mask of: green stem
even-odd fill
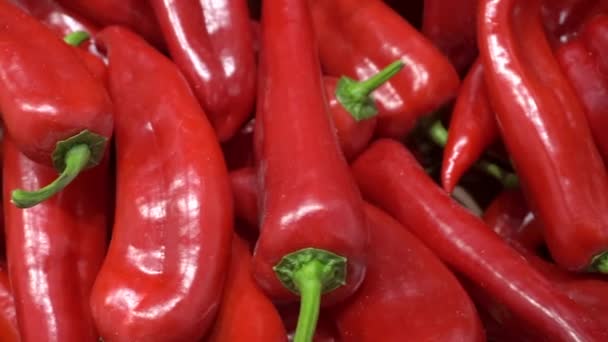
[[[91,156],[91,151],[88,145],[84,144],[72,146],[65,155],[65,167],[59,177],[47,186],[35,191],[28,191],[17,189],[12,192],[12,201],[18,208],[28,208],[40,203],[54,195],[63,189],[75,179],[78,175],[87,165]]]
[[[68,44],[74,46],[79,46],[79,45],[90,37],[89,33],[85,31],[75,31],[68,34],[64,37],[64,41]]]
[[[350,86],[350,90],[353,96],[365,97],[369,96],[372,92],[381,86],[400,71],[404,68],[404,64],[401,60],[397,60],[386,67],[373,76],[363,81],[361,81]]]
[[[591,264],[591,271],[599,272],[604,274],[608,274],[608,252],[604,252],[593,258],[593,260]]]
[[[448,136],[448,132],[443,125],[440,120],[435,120],[432,124],[429,129],[429,136],[434,143],[439,146],[443,148],[447,144]]]
[[[323,271],[324,266],[319,262],[315,260],[305,265],[294,274],[294,281],[300,292],[301,299],[299,316],[294,338],[294,342],[309,342],[313,340],[315,330],[318,319],[321,299],[321,295]]]

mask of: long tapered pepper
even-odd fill
[[[479,219],[451,199],[449,195],[436,185],[410,153],[400,143],[389,140],[379,140],[366,150],[352,165],[353,173],[365,198],[378,205],[406,226],[446,263],[472,281],[478,284],[493,297],[544,335],[556,341],[599,341],[608,337],[595,322],[585,315],[583,310],[561,293],[555,290],[551,283],[528,264],[511,248],[495,234]]]
[[[213,125],[220,141],[227,141],[245,123],[253,108],[255,97],[256,73],[255,57],[253,48],[251,27],[246,0],[152,0],[151,2],[159,22],[172,57],[185,75]]]
[[[10,189],[17,187],[39,186],[53,178],[55,174],[52,168],[33,162],[20,152],[8,135],[4,140],[3,170],[4,204],[6,227],[8,269],[15,302],[20,334],[23,341],[97,341],[98,336],[88,302],[92,287],[105,254],[108,221],[109,187],[109,165],[107,160],[91,171],[84,173],[68,188],[53,198],[33,208],[19,209],[10,203]]]
[[[449,61],[430,41],[381,1],[373,0],[310,0],[316,31],[319,40],[320,58],[324,69],[329,75],[338,76],[344,75],[365,80],[393,61],[400,60],[404,62],[404,69],[372,94],[378,106],[378,120],[377,133],[381,135],[401,138],[413,128],[417,118],[430,113],[455,96],[459,83],[458,75]]]
[[[484,0],[479,13],[479,27],[480,49],[489,97],[496,114],[503,139],[513,161],[529,204],[545,229],[544,235],[552,255],[558,264],[568,269],[608,272],[608,175],[592,137],[582,105],[565,77],[552,53],[540,21],[539,1],[505,0]]]
[[[421,242],[390,216],[377,208],[369,204],[364,207],[370,230],[370,251],[366,277],[361,287],[351,299],[337,310],[335,318],[341,337],[344,341],[433,341],[484,341],[483,329],[474,306],[466,293],[450,270]],[[441,319],[437,319],[437,307],[441,308]]]
[[[52,165],[62,174],[57,180],[39,191],[15,191],[12,195],[14,203],[21,207],[29,207],[46,199],[62,189],[85,168],[94,166],[100,162],[104,154],[106,142],[112,132],[112,116],[110,99],[101,81],[93,77],[70,46],[54,35],[52,31],[19,9],[6,2],[0,2],[0,20],[4,23],[0,29],[0,67],[3,71],[0,75],[0,108],[5,128],[20,150],[36,162]]]
[[[9,279],[7,266],[3,264],[0,267],[0,340],[4,342],[17,342],[21,341],[18,329],[16,311],[14,298]]]
[[[232,242],[232,252],[230,266],[227,277],[222,300],[217,319],[211,334],[206,341],[213,342],[276,342],[287,341],[287,335],[279,314],[272,302],[261,292],[251,275],[251,256],[247,244],[239,237],[235,235]]]
[[[362,200],[339,147],[327,109],[309,8],[306,0],[267,0],[262,5],[262,43],[260,95],[256,117],[255,141],[258,159],[258,177],[260,184],[261,232],[254,254],[254,276],[265,292],[275,300],[292,300],[301,297],[301,312],[295,337],[296,342],[311,341],[321,302],[329,305],[345,299],[357,289],[364,277],[368,232],[362,209]]]
[[[112,240],[104,263],[95,283],[91,299],[94,318],[101,335],[105,341],[195,341],[204,336],[213,320],[219,303],[229,259],[232,228],[232,204],[229,181],[219,145],[212,128],[182,75],[174,64],[129,30],[118,27],[109,27],[100,32],[97,37],[108,51],[109,86],[116,112],[117,198]]]
[[[498,128],[487,95],[482,64],[477,60],[468,73],[463,83],[451,116],[448,139],[444,151],[441,174],[442,185],[446,191],[451,192],[464,172],[476,162],[484,151],[498,136]]]

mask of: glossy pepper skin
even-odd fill
[[[246,0],[150,0],[155,12],[172,57],[187,79],[214,127],[220,141],[225,141],[232,137],[246,121],[252,112],[255,99],[256,73],[255,55],[253,49],[252,32]]]
[[[377,140],[352,165],[352,171],[365,198],[381,207],[409,229],[439,257],[451,267],[475,283],[482,285],[484,290],[542,334],[556,341],[599,341],[606,338],[600,327],[586,316],[581,308],[555,289],[550,282],[535,270],[481,221],[451,199],[449,195],[436,185],[407,150],[397,142],[389,140]]]
[[[476,58],[477,54],[476,27],[475,19],[477,7],[477,0],[463,0],[459,1],[447,0],[424,0],[422,31],[450,60],[459,72],[465,71],[473,62]]]
[[[315,39],[307,0],[267,0],[262,5],[262,55],[260,61],[262,71],[255,134],[259,193],[265,194],[259,200],[261,232],[254,254],[254,275],[259,284],[272,299],[278,301],[292,301],[297,298],[294,294],[301,294],[305,313],[300,315],[307,327],[299,329],[305,336],[296,335],[295,341],[309,341],[314,332],[315,314],[318,310],[320,291],[324,293],[322,304],[330,305],[347,298],[357,289],[364,277],[368,230],[362,210],[362,200],[340,149],[326,105]],[[308,272],[315,274],[311,279]]]
[[[18,329],[16,311],[14,298],[9,280],[7,266],[1,263],[0,268],[0,340],[7,342],[17,342],[21,341]]]
[[[230,266],[225,285],[221,305],[211,334],[206,341],[215,342],[229,341],[234,342],[287,342],[287,334],[278,311],[273,304],[258,287],[251,275],[251,255],[247,243],[234,234],[232,242],[232,250]]]
[[[383,211],[367,203],[365,211],[370,229],[370,250],[366,277],[361,287],[351,299],[336,310],[335,319],[342,340],[356,342],[371,341],[485,341],[483,330],[474,305],[454,275],[436,256],[404,227]],[[437,319],[439,307],[441,319]]]
[[[16,187],[38,186],[47,182],[55,176],[53,169],[33,162],[20,152],[9,136],[4,139],[3,169],[4,205],[8,268],[14,297],[21,341],[97,341],[98,336],[88,302],[89,295],[105,254],[108,219],[109,190],[109,165],[106,161],[94,169],[84,173],[70,186],[56,196],[33,208],[21,209],[10,203],[10,190]]]
[[[394,61],[401,60],[405,65],[402,71],[372,94],[378,106],[378,122],[376,133],[382,136],[402,138],[412,129],[417,119],[435,110],[455,96],[459,85],[458,75],[448,59],[425,37],[385,4],[381,1],[371,0],[311,0],[315,29],[319,42],[320,59],[325,72],[333,76],[347,76],[360,79],[366,79]]]
[[[162,48],[164,44],[161,31],[148,0],[55,0],[59,3],[69,9],[91,20],[95,23],[101,26],[116,25],[123,25],[135,31],[144,37],[148,41],[157,47]]]
[[[462,85],[450,120],[449,133],[444,151],[441,174],[442,187],[447,191],[451,193],[461,177],[479,158],[488,146],[498,138],[499,133],[495,118],[488,99],[485,84],[483,67],[480,61],[476,61],[469,71]]]
[[[109,27],[100,32],[97,38],[108,51],[109,88],[116,108],[117,200],[112,240],[105,261],[94,285],[91,301],[95,322],[104,341],[195,341],[203,337],[212,323],[219,305],[230,253],[232,230],[232,202],[227,172],[215,134],[182,75],[174,64],[139,37],[125,28]]]
[[[47,165],[53,165],[59,172],[70,171],[71,154],[76,149],[87,150],[90,157],[81,159],[82,163],[81,168],[92,167],[99,163],[104,155],[106,142],[112,133],[113,120],[110,98],[102,83],[91,75],[73,48],[55,36],[52,31],[16,7],[6,2],[0,2],[0,20],[4,23],[0,32],[0,67],[3,71],[0,75],[0,106],[4,127],[18,147],[26,156],[37,162]],[[28,197],[31,195],[21,193],[17,205],[26,207],[37,204],[40,199]],[[78,171],[70,175],[76,177]]]
[[[538,1],[502,0],[484,0],[480,8],[478,25],[482,60],[489,97],[499,123],[502,136],[518,175],[530,207],[545,228],[544,235],[552,256],[559,265],[570,270],[588,270],[608,272],[608,256],[604,255],[608,249],[608,175],[588,127],[584,109],[553,55],[540,21]]]

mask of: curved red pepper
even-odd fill
[[[173,59],[183,72],[214,127],[220,141],[225,141],[234,135],[250,116],[255,101],[256,69],[251,25],[246,0],[152,0],[151,2]]]
[[[108,219],[109,189],[109,170],[107,161],[76,179],[71,186],[53,198],[33,208],[20,209],[11,204],[9,189],[20,187],[38,186],[47,182],[55,176],[54,170],[34,162],[18,151],[16,144],[7,137],[4,141],[4,165],[3,169],[4,199],[4,210],[6,223],[7,255],[10,280],[14,295],[20,333],[23,341],[96,341],[98,337],[88,302],[92,287],[105,254]]]
[[[8,271],[6,265],[2,264],[0,267],[0,341],[7,342],[17,342],[21,341],[18,329],[17,319],[14,298],[9,280]]]
[[[417,119],[440,107],[455,96],[459,85],[458,75],[449,61],[430,41],[381,1],[373,0],[312,0],[311,3],[316,33],[319,38],[320,59],[324,69],[330,75],[336,76],[345,75],[365,80],[393,61],[400,60],[405,64],[404,69],[384,85],[374,92],[373,97],[378,105],[378,120],[377,133],[383,136],[401,138],[412,129]]]
[[[91,303],[96,324],[104,341],[194,341],[204,336],[213,321],[220,299],[229,258],[233,216],[229,181],[219,145],[211,128],[184,78],[174,64],[130,31],[119,27],[109,27],[100,32],[96,38],[107,48],[109,61],[109,86],[116,109],[117,196],[115,220],[110,248],[94,286]]]
[[[486,291],[542,334],[556,341],[576,340],[581,341],[599,341],[607,337],[596,322],[588,320],[583,310],[553,288],[552,284],[529,265],[479,219],[451,199],[449,195],[436,185],[410,153],[399,143],[389,140],[379,140],[366,150],[352,165],[352,171],[365,198],[377,204],[407,227],[447,264],[477,284],[481,284]]]
[[[335,320],[343,341],[425,341],[429,340],[444,341],[485,341],[483,330],[474,305],[454,275],[435,255],[406,229],[383,211],[371,205],[365,205],[365,211],[370,229],[370,250],[366,278],[357,293],[337,310]]]
[[[468,73],[462,85],[451,116],[448,139],[444,151],[441,174],[442,185],[446,191],[451,192],[454,188],[465,171],[475,163],[489,145],[497,139],[499,134],[495,118],[487,97],[483,68],[483,65],[477,60]]]
[[[60,191],[84,168],[97,165],[104,155],[106,142],[112,133],[112,111],[110,99],[102,83],[91,75],[72,48],[55,36],[53,32],[8,2],[0,2],[0,20],[4,23],[0,33],[0,43],[4,46],[0,51],[0,98],[0,108],[6,130],[22,152],[35,161],[53,166],[63,174],[50,185],[36,192],[17,191],[13,192],[13,201],[20,207],[32,206]]]
[[[287,335],[280,316],[273,304],[260,290],[251,276],[251,255],[247,245],[240,237],[233,235],[232,250],[230,266],[224,288],[222,301],[218,313],[217,319],[211,334],[206,341],[213,342],[276,342],[287,341]]]
[[[466,70],[475,59],[477,55],[476,24],[475,20],[477,7],[477,0],[462,0],[458,1],[448,0],[424,0],[423,18],[422,31],[444,54],[448,56],[458,71],[462,72]]]
[[[255,139],[258,159],[258,176],[260,192],[265,194],[260,198],[261,232],[254,254],[254,275],[260,285],[274,301],[295,300],[294,293],[302,296],[301,312],[295,342],[309,341],[313,336],[322,292],[324,305],[329,305],[345,299],[355,291],[363,279],[365,271],[365,259],[368,231],[362,209],[362,199],[349,173],[348,166],[340,150],[327,109],[310,14],[306,0],[267,0],[262,3],[262,43],[260,95],[256,117]]]
[[[498,119],[502,136],[519,176],[528,202],[545,229],[544,236],[553,257],[560,266],[573,270],[589,269],[608,273],[608,176],[589,129],[583,108],[572,88],[565,77],[552,53],[539,18],[539,2],[535,0],[485,0],[480,8],[479,23],[480,48],[489,97]]]
[[[157,47],[163,47],[162,34],[151,7],[148,1],[142,0],[55,0],[67,8],[89,19],[102,26],[115,25],[123,25],[135,31]]]

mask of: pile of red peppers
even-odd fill
[[[493,341],[608,342],[608,77],[608,0],[147,0],[0,0],[0,91],[2,198],[0,246],[0,341],[115,342],[308,342]]]

